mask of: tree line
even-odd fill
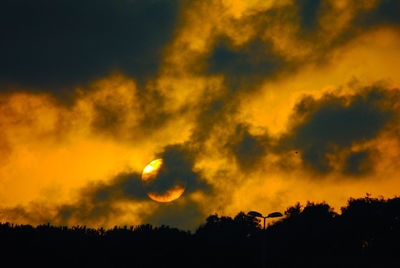
[[[341,214],[336,213],[327,203],[308,203],[304,206],[297,204],[288,208],[282,218],[272,224],[264,231],[258,218],[242,212],[233,217],[210,215],[202,225],[194,232],[185,231],[167,226],[156,227],[148,224],[143,225],[115,227],[111,229],[96,229],[83,226],[53,226],[49,224],[36,226],[0,223],[0,258],[4,264],[9,260],[13,267],[37,266],[42,267],[400,267],[400,197],[389,199],[367,197],[349,200],[347,206],[341,208]]]

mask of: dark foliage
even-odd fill
[[[187,232],[166,226],[156,227],[149,225],[116,227],[108,230],[87,228],[83,226],[75,226],[71,228],[64,226],[56,227],[49,224],[35,227],[28,225],[0,224],[1,258],[4,263],[10,260],[14,267],[30,266],[47,267],[282,267],[399,267],[400,263],[399,249],[400,225],[400,198],[386,199],[371,198],[368,194],[365,198],[350,199],[347,206],[342,208],[342,213],[337,215],[327,203],[309,203],[303,208],[299,203],[287,209],[284,218],[270,225],[266,231],[262,230],[259,219],[241,212],[233,218],[215,215],[208,216],[206,223],[200,226],[195,233]]]

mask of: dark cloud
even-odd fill
[[[356,176],[364,175],[369,173],[373,170],[374,164],[372,156],[372,153],[376,153],[377,152],[372,152],[369,150],[362,150],[364,151],[355,152],[351,152],[346,159],[343,170],[343,173]]]
[[[311,97],[304,97],[300,103],[296,106],[293,118],[294,122],[290,133],[282,137],[280,143],[283,148],[290,149],[299,150],[304,164],[319,173],[327,173],[333,169],[328,156],[329,154],[333,154],[345,148],[350,148],[353,143],[358,142],[364,142],[375,138],[391,121],[395,115],[395,103],[399,101],[399,92],[396,90],[388,90],[375,87],[365,89],[359,94],[341,97],[335,95],[329,94],[317,100]],[[354,163],[361,155],[350,156],[350,161]]]
[[[116,202],[125,201],[140,201],[147,200],[148,198],[142,187],[141,175],[137,173],[121,173],[109,182],[105,183],[103,182],[92,183],[80,190],[79,199],[76,203],[62,205],[57,208],[57,213],[53,221],[65,224],[72,223],[84,223],[88,224],[100,222],[105,222],[113,216],[121,214],[121,212],[114,206]]]
[[[178,1],[173,0],[169,1],[157,0],[143,1],[117,0],[113,1],[99,0],[86,0],[58,1],[42,0],[36,1],[18,0],[16,1],[2,1],[0,9],[0,30],[2,34],[2,42],[0,42],[0,80],[3,85],[10,84],[19,84],[25,87],[45,89],[56,95],[66,96],[70,87],[84,84],[94,79],[105,76],[114,71],[119,71],[136,78],[140,81],[157,73],[164,47],[172,39],[174,30],[177,22],[179,9]]]
[[[147,88],[144,90],[140,90],[137,95],[139,103],[142,116],[139,121],[141,131],[147,134],[152,131],[156,131],[160,129],[166,125],[171,120],[181,115],[181,111],[172,112],[165,109],[167,105],[167,101],[164,96],[160,91],[153,88]]]
[[[194,155],[184,145],[170,145],[165,147],[163,151],[157,156],[163,159],[163,164],[158,173],[156,182],[145,186],[148,192],[154,193],[159,195],[164,193],[168,190],[172,189],[175,184],[185,188],[185,192],[188,194],[199,190],[206,191],[210,190],[210,185],[203,179],[199,173],[194,171]]]
[[[47,223],[52,221],[51,211],[48,206],[39,203],[35,203],[31,202],[29,206],[19,206],[4,208],[0,208],[0,219],[10,221],[14,223],[28,223],[30,224],[35,223],[40,224]]]
[[[381,0],[374,8],[361,11],[355,16],[354,21],[355,25],[363,28],[386,24],[389,25],[393,25],[400,26],[400,18],[398,14],[400,13],[400,2],[397,0]]]
[[[400,11],[400,2],[396,0],[378,0],[376,4],[371,8],[366,8],[357,1],[353,1],[349,8],[359,8],[352,22],[349,26],[339,37],[340,39],[344,38],[345,39],[352,36],[354,37],[355,32],[349,33],[360,27],[362,28],[378,26],[383,24],[390,25],[400,25],[400,19],[398,15]],[[320,16],[328,12],[332,12],[328,1],[318,0],[299,0],[295,2],[298,9],[298,16],[301,29],[307,32],[316,30],[320,28],[318,20]]]
[[[311,30],[315,30],[318,26],[318,12],[322,2],[324,2],[321,0],[299,0],[296,2],[298,6],[298,13],[300,21],[300,25],[302,29]]]
[[[197,150],[201,150],[201,148],[206,141],[214,134],[218,128],[230,128],[229,117],[236,113],[236,108],[234,99],[229,99],[224,96],[216,98],[209,102],[205,102],[199,105],[199,111],[195,119],[196,126],[193,130],[191,140],[193,144],[197,147]]]
[[[114,136],[117,135],[118,137],[119,130],[124,126],[126,122],[127,111],[126,106],[122,105],[98,102],[93,104],[94,111],[94,115],[92,123],[93,130],[97,132],[97,131],[101,131]]]
[[[237,163],[242,170],[246,172],[250,171],[259,164],[262,159],[266,154],[266,150],[265,145],[266,137],[256,136],[250,134],[247,126],[238,125],[234,134],[231,139],[227,144],[228,147],[233,154]]]
[[[136,88],[132,80],[123,76],[115,76],[110,79],[113,84],[106,91],[102,91],[102,83],[90,88],[91,92],[87,95],[93,93],[94,99],[89,99],[92,109],[91,128],[93,132],[115,138],[120,141],[122,140],[130,142],[137,141],[150,136],[166,127],[172,120],[182,117],[188,110],[192,108],[187,105],[172,111],[168,109],[168,105],[166,97],[161,93],[159,89],[151,85],[147,85],[140,88]],[[124,87],[128,87],[128,90],[122,93],[118,91],[118,86]],[[100,97],[96,97],[98,92],[100,92]],[[117,88],[114,92],[113,86]]]
[[[211,75],[219,74],[224,76],[224,86],[221,94],[210,100],[209,96],[205,95],[202,102],[197,107],[199,111],[196,120],[196,126],[193,132],[192,139],[199,147],[212,136],[219,132],[228,133],[235,130],[236,123],[232,122],[235,115],[242,100],[243,94],[254,94],[258,87],[265,79],[273,77],[275,75],[286,66],[285,60],[273,50],[270,42],[256,38],[238,46],[233,44],[232,40],[225,36],[219,38],[206,59],[206,74]]]
[[[398,14],[400,11],[400,5],[398,0],[378,0],[376,5],[367,8],[363,1],[351,1],[345,10],[334,9],[330,1],[316,0],[297,0],[291,5],[277,5],[265,11],[261,11],[252,15],[247,17],[245,22],[253,28],[256,32],[256,36],[265,36],[266,40],[262,42],[272,41],[274,48],[281,48],[281,43],[274,41],[276,36],[280,36],[284,39],[288,37],[293,38],[293,42],[298,42],[301,47],[305,45],[311,48],[310,52],[303,55],[293,55],[291,51],[283,51],[282,55],[287,55],[283,62],[287,64],[281,66],[283,70],[295,71],[303,67],[305,63],[314,63],[325,65],[331,61],[332,52],[339,47],[343,46],[361,34],[365,33],[366,28],[371,28],[381,26],[398,26],[400,21]],[[327,30],[331,27],[323,27],[322,23],[326,25],[339,23],[335,21],[343,17],[344,13],[349,13],[353,17],[349,22],[341,27],[337,27],[337,31]],[[281,29],[282,32],[276,32],[268,29],[276,29]],[[284,46],[282,50],[287,50]],[[272,33],[272,37],[268,36]]]
[[[211,54],[207,60],[207,72],[210,74],[223,74],[227,85],[232,90],[242,89],[246,90],[259,83],[265,78],[274,74],[284,66],[284,59],[272,51],[272,46],[268,41],[264,41],[257,38],[246,43],[240,46],[234,46],[231,41],[226,38],[221,38],[214,48]]]
[[[193,230],[193,228],[198,226],[202,222],[206,219],[206,216],[199,206],[199,204],[191,200],[187,200],[183,198],[184,199],[179,199],[173,203],[161,204],[149,215],[144,218],[144,223],[150,223],[156,225],[167,225],[185,230]]]

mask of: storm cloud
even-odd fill
[[[291,132],[283,136],[280,141],[282,147],[290,148],[300,151],[304,165],[319,173],[327,173],[332,171],[333,167],[328,156],[337,153],[344,149],[348,149],[355,143],[360,143],[368,141],[377,137],[393,120],[398,119],[397,112],[395,108],[400,99],[399,91],[389,90],[383,88],[373,87],[363,89],[360,93],[354,95],[340,96],[332,94],[328,94],[319,99],[315,99],[309,96],[304,97],[296,106],[293,118],[293,123]],[[363,168],[360,165],[368,159],[368,152],[359,152],[349,156],[346,164],[345,171],[352,173],[360,172]]]
[[[394,25],[399,26],[400,22],[400,19],[398,15],[398,11],[400,10],[400,3],[395,0],[383,0],[378,2],[375,8],[365,10],[361,12],[356,16],[354,20],[354,24],[364,28],[377,26],[378,25]]]
[[[300,25],[303,29],[312,30],[316,29],[319,26],[318,21],[318,12],[323,1],[321,0],[300,0],[302,1],[298,1],[298,10],[300,21]]]
[[[235,46],[226,38],[222,38],[213,49],[212,53],[207,60],[207,71],[211,74],[223,74],[228,88],[234,91],[239,90],[249,90],[255,85],[259,84],[262,80],[274,75],[279,70],[284,66],[284,59],[278,55],[272,50],[272,46],[268,41],[257,39],[252,40],[240,46]]]
[[[354,152],[349,155],[346,159],[343,171],[346,174],[357,176],[359,176],[367,174],[373,171],[374,164],[373,161],[373,155],[377,155],[377,152],[372,150],[361,150],[363,151]]]
[[[201,176],[199,172],[194,171],[194,164],[195,156],[183,145],[176,144],[178,145],[170,145],[165,147],[162,152],[158,154],[158,157],[163,159],[163,164],[157,175],[157,180],[158,182],[150,187],[149,192],[160,194],[164,193],[167,190],[172,188],[175,184],[182,186],[188,194],[198,190],[207,191],[211,189],[211,187]]]
[[[14,85],[20,85],[28,89],[45,90],[55,95],[65,97],[70,95],[75,86],[85,86],[90,81],[106,76],[113,72],[121,72],[142,81],[157,74],[162,58],[163,50],[167,43],[171,41],[178,17],[179,7],[178,1],[164,1],[160,0],[142,1],[119,0],[115,1],[95,1],[91,0],[75,1],[50,1],[46,0],[34,1],[18,0],[20,1],[3,1],[1,5],[0,28],[3,34],[0,46],[0,75],[1,87],[3,91]]]
[[[227,147],[231,150],[239,167],[245,172],[249,172],[259,165],[261,160],[267,154],[268,138],[265,136],[255,136],[249,133],[248,126],[238,125],[235,132],[232,136],[231,141],[227,143]]]
[[[80,190],[81,192],[78,200],[72,204],[66,204],[59,206],[52,222],[64,224],[71,224],[79,222],[89,224],[94,224],[98,222],[106,223],[110,217],[115,216],[121,213],[118,208],[114,206],[116,202],[125,201],[134,201],[143,200],[147,197],[142,188],[139,174],[121,174],[108,183],[98,183],[90,184],[86,187]]]

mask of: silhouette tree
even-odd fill
[[[400,233],[400,198],[385,199],[372,197],[368,194],[365,198],[350,199],[345,207],[341,208],[341,214],[336,213],[327,203],[308,203],[303,207],[298,203],[286,210],[284,217],[269,226],[265,232],[261,228],[259,219],[240,212],[234,217],[210,215],[202,225],[193,233],[166,226],[155,227],[149,224],[134,226],[115,227],[107,230],[103,228],[95,229],[84,226],[54,226],[47,224],[34,227],[30,225],[18,225],[11,223],[0,223],[0,257],[3,263],[11,262],[14,267],[34,266],[47,267],[261,267],[261,256],[265,256],[269,267],[400,267],[399,245]]]

